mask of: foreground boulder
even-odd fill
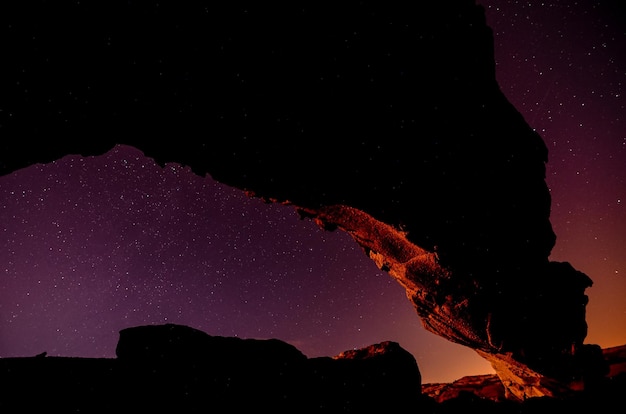
[[[167,324],[135,327],[122,330],[116,351],[119,361],[130,367],[160,371],[143,391],[148,395],[163,387],[163,377],[173,375],[181,379],[185,387],[180,393],[190,392],[189,379],[195,384],[193,388],[200,392],[200,387],[206,387],[200,394],[212,394],[214,400],[240,408],[264,406],[303,408],[309,400],[312,408],[351,410],[379,407],[399,407],[407,403],[406,396],[411,400],[419,398],[421,391],[421,376],[415,358],[395,342],[386,342],[361,349],[348,351],[335,357],[308,358],[293,346],[276,339],[261,340],[214,336],[184,325]],[[168,390],[173,385],[167,381]],[[242,401],[241,394],[248,396]]]
[[[156,362],[163,361],[181,363],[188,361],[212,365],[227,365],[229,370],[234,365],[252,365],[285,366],[302,364],[308,358],[298,350],[285,342],[275,339],[244,339],[233,337],[211,336],[202,331],[184,325],[172,324],[163,325],[148,325],[123,329],[120,333],[120,337],[116,349],[117,358],[124,361],[139,361]]]
[[[142,412],[149,410],[176,412],[209,412],[213,410],[269,410],[273,412],[362,412],[372,409],[406,409],[418,403],[421,397],[421,376],[414,357],[395,342],[385,342],[357,350],[352,350],[335,357],[308,358],[293,346],[276,339],[261,340],[214,336],[184,325],[166,324],[133,327],[121,331],[115,359],[98,359],[43,357],[0,359],[0,376],[3,381],[3,396],[0,400],[0,409],[12,412],[16,409],[25,412],[59,409],[63,412]]]

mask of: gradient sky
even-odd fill
[[[249,338],[278,338],[297,346],[307,357],[325,356],[387,340],[396,341],[416,357],[424,382],[450,382],[463,376],[494,372],[475,352],[425,331],[400,285],[375,265],[346,233],[322,231],[311,220],[301,220],[291,207],[267,204],[174,163],[162,168],[133,148],[120,146],[100,157],[69,156],[50,164],[33,166],[0,178],[0,274],[0,357],[29,356],[45,351],[50,355],[90,357],[114,357],[119,330],[130,326],[168,322],[186,324],[211,334]],[[483,0],[489,25],[494,29],[498,81],[505,94],[543,138],[550,151],[546,178],[553,197],[551,220],[558,238],[551,259],[570,262],[594,280],[587,311],[588,341],[605,347],[626,344],[626,124],[623,93],[626,82],[626,40],[623,10],[616,2],[590,1],[531,2]]]

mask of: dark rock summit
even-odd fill
[[[174,324],[164,325],[150,325],[128,328],[120,331],[120,337],[116,350],[116,355],[120,360],[147,361],[179,361],[183,363],[187,361],[201,361],[212,365],[261,364],[272,366],[280,366],[297,365],[307,359],[301,352],[291,345],[276,339],[268,339],[264,340],[211,336],[201,331],[187,326]]]
[[[405,406],[407,396],[411,399],[419,399],[421,392],[421,376],[415,358],[395,342],[386,342],[344,352],[334,357],[307,358],[295,347],[277,339],[244,339],[233,337],[212,336],[188,326],[172,324],[133,327],[122,330],[116,352],[119,361],[129,366],[164,369],[168,373],[173,370],[192,370],[184,375],[193,379],[204,378],[205,383],[211,377],[211,387],[224,387],[221,396],[231,394],[234,401],[242,394],[247,395],[254,393],[256,401],[250,408],[256,408],[259,401],[266,405],[270,400],[276,409],[281,407],[306,408],[300,405],[304,401],[310,401],[311,407],[324,407],[328,409],[356,410],[356,408]]]
[[[32,2],[3,15],[11,21],[2,28],[4,69],[0,153],[0,175],[69,154],[98,155],[118,144],[132,145],[160,163],[175,162],[190,166],[192,170],[267,200],[289,204],[327,229],[337,228],[349,233],[375,263],[403,285],[426,329],[449,340],[473,348],[492,363],[510,398],[565,395],[603,377],[607,371],[598,346],[583,344],[587,333],[585,312],[591,279],[568,264],[548,261],[555,239],[549,218],[551,200],[545,181],[546,145],[501,92],[495,78],[493,40],[482,8],[470,0],[449,0],[401,4],[349,1],[307,4],[296,2],[197,1],[121,2]],[[164,355],[178,352],[172,343],[152,351]],[[122,343],[119,357],[130,351]]]

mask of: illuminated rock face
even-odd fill
[[[296,2],[265,4],[257,2],[209,2],[97,5],[31,5],[11,28],[16,47],[6,50],[9,73],[10,118],[3,125],[1,174],[38,162],[48,162],[67,154],[100,155],[117,144],[133,145],[161,163],[178,161],[197,172],[271,201],[289,203],[325,227],[348,231],[378,265],[403,285],[426,329],[476,350],[491,361],[515,397],[559,393],[586,375],[582,367],[595,366],[595,354],[582,345],[586,332],[584,292],[592,280],[565,263],[548,262],[555,238],[549,219],[550,197],[545,181],[546,146],[502,94],[496,82],[491,30],[485,24],[483,10],[472,1],[459,0],[409,6],[347,2],[302,7]],[[518,380],[526,369],[546,381]]]

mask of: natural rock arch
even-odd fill
[[[481,7],[468,0],[454,0],[413,6],[345,2],[303,7],[295,2],[258,3],[252,2],[165,2],[137,5],[127,3],[31,5],[10,29],[16,46],[7,50],[9,104],[4,112],[1,175],[37,162],[48,162],[67,154],[98,155],[121,143],[134,146],[161,163],[176,162],[269,201],[291,204],[326,228],[339,228],[350,233],[376,263],[402,284],[427,330],[472,348],[490,361],[514,397],[559,394],[583,381],[601,361],[598,347],[584,346],[586,291],[592,280],[567,264],[547,260],[556,239],[549,220],[550,197],[545,181],[546,146],[500,91],[495,78],[492,35]]]

